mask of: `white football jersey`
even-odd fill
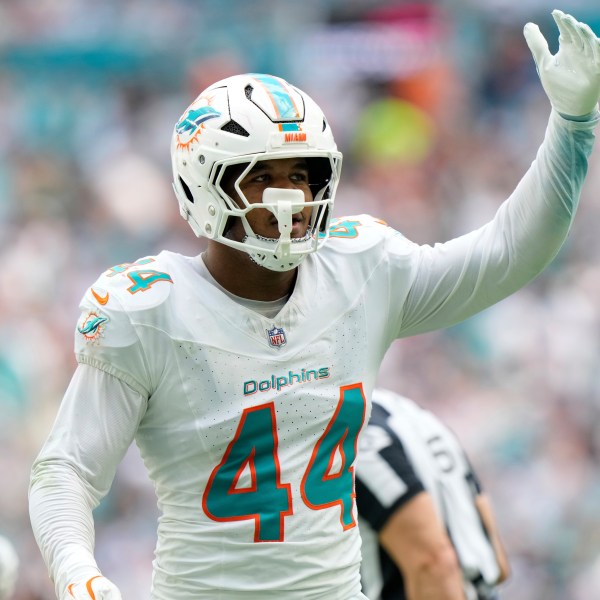
[[[389,271],[382,259],[390,251],[406,262],[411,245],[400,234],[366,216],[337,223],[338,232],[357,237],[332,241],[328,252],[304,261],[293,294],[274,320],[239,305],[198,273],[199,257],[189,258],[167,252],[107,271],[87,292],[75,342],[78,362],[105,370],[134,388],[147,405],[134,436],[157,492],[160,511],[154,581],[154,599],[172,600],[174,581],[178,598],[214,598],[215,590],[228,590],[231,597],[265,597],[270,589],[274,597],[284,589],[294,598],[350,598],[359,588],[360,543],[356,522],[353,470],[358,435],[368,416],[368,399],[380,360],[396,333],[388,324],[399,321],[398,304],[390,304]],[[406,288],[411,268],[398,270],[398,288]]]
[[[431,496],[440,519],[444,524],[458,557],[466,581],[476,583],[483,582],[489,591],[497,581],[500,571],[492,545],[475,504],[475,498],[481,491],[481,485],[465,453],[453,432],[429,411],[423,409],[412,401],[388,390],[376,389],[372,398],[373,404],[372,415],[360,442],[360,457],[357,467],[357,491],[363,549],[362,580],[365,591],[371,600],[405,600],[401,573],[378,543],[378,533],[390,517],[417,493],[427,491]]]
[[[495,218],[477,231],[433,247],[414,244],[383,223],[365,215],[332,221],[329,243],[301,263],[293,294],[275,318],[268,319],[238,303],[202,276],[196,259],[167,252],[109,269],[86,291],[74,341],[79,367],[63,401],[54,427],[32,469],[30,512],[34,532],[59,594],[73,579],[94,573],[92,509],[109,489],[117,465],[134,438],[156,489],[160,511],[152,600],[247,599],[347,600],[360,593],[360,549],[355,500],[354,467],[359,435],[370,414],[370,397],[383,356],[394,339],[455,324],[508,295],[529,281],[554,257],[569,230],[592,145],[592,123],[568,123],[553,113],[546,140],[537,160]]]

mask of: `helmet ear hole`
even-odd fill
[[[224,131],[245,137],[249,137],[250,133],[238,123],[232,120],[227,123],[221,127],[221,130]]]
[[[194,203],[194,198],[189,187],[181,177],[180,175],[179,177],[179,181],[186,196],[188,200],[192,203]]]

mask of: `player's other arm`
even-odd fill
[[[63,400],[51,433],[32,467],[29,501],[32,528],[60,600],[121,600],[119,590],[101,574],[94,557],[94,524],[92,512],[109,489],[117,467],[132,440],[136,428],[147,406],[142,395],[114,376],[88,365],[79,365]]]
[[[443,524],[437,514],[431,496],[424,491],[417,494],[397,510],[388,520],[379,533],[379,541],[401,571],[405,582],[405,589],[408,600],[465,600],[462,582],[462,574],[457,557]]]

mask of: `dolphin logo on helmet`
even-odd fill
[[[191,142],[196,140],[204,123],[208,120],[221,116],[221,113],[214,108],[209,104],[207,99],[200,97],[188,108],[186,112],[176,124],[175,129],[179,144],[186,148]],[[201,106],[196,106],[199,102],[203,101],[208,103]]]

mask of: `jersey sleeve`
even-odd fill
[[[591,121],[579,122],[565,120],[553,111],[544,140],[533,163],[509,198],[500,207],[492,221],[475,231],[441,244],[419,246],[415,244],[410,252],[412,276],[406,296],[404,279],[393,281],[397,297],[396,328],[399,338],[450,326],[475,314],[513,293],[538,275],[556,256],[567,236],[576,210],[594,141],[594,128],[598,121],[598,114]],[[404,265],[407,253],[404,246],[396,259]]]
[[[121,379],[103,370],[84,364],[78,367],[62,401],[54,426],[32,467],[29,501],[30,514],[33,531],[55,586],[57,597],[62,598],[66,587],[72,581],[93,576],[99,573],[93,554],[94,544],[94,529],[92,512],[109,489],[117,467],[133,439],[135,431],[146,409],[146,399]]]
[[[424,487],[399,437],[386,423],[386,419],[378,405],[373,405],[373,415],[362,437],[356,475],[357,506],[360,517],[366,520],[375,531],[380,531],[396,510],[420,492],[424,491]]]
[[[110,269],[104,274],[87,290],[80,303],[81,314],[76,327],[74,344],[76,360],[80,364],[86,364],[116,377],[144,396],[150,397],[156,383],[151,362],[152,358],[146,351],[131,317],[149,308],[149,302],[159,303],[163,298],[159,295],[166,290],[158,286],[149,293],[136,295],[128,292],[132,282],[120,272],[117,277],[111,277]]]

